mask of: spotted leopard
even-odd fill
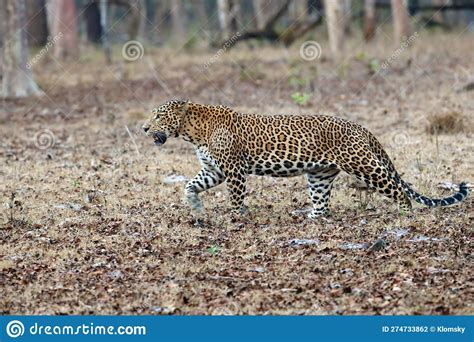
[[[163,145],[169,137],[180,137],[196,146],[197,155],[201,165],[201,170],[185,187],[185,196],[192,208],[199,211],[204,208],[198,194],[226,181],[230,197],[231,208],[241,212],[244,208],[247,175],[266,175],[276,177],[288,177],[306,174],[310,197],[314,207],[308,216],[314,218],[326,212],[333,183],[338,174],[342,171],[355,176],[369,187],[396,201],[403,212],[411,209],[411,199],[430,207],[447,206],[464,200],[468,194],[467,183],[461,183],[458,192],[446,198],[436,199],[427,197],[413,190],[399,175],[383,147],[368,130],[355,123],[337,117],[327,116],[242,114],[224,106],[212,106],[182,101],[170,101],[152,110],[152,116],[143,126],[145,133],[153,138],[156,145]]]

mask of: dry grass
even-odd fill
[[[446,112],[438,113],[429,118],[429,124],[427,127],[427,131],[431,134],[450,134],[462,132],[466,130],[472,130],[472,123],[468,123],[466,119],[463,114],[457,111],[450,111]]]
[[[228,214],[225,187],[219,187],[203,195],[207,213],[198,222],[181,200],[183,183],[165,184],[167,175],[193,176],[199,169],[190,144],[172,139],[159,149],[139,133],[140,123],[151,107],[172,97],[188,98],[196,102],[226,104],[245,112],[333,113],[361,123],[379,137],[404,178],[425,194],[444,197],[450,192],[436,188],[439,181],[473,180],[473,160],[472,129],[438,130],[435,138],[425,130],[437,113],[462,113],[464,129],[473,119],[474,103],[470,92],[456,92],[456,82],[464,70],[473,70],[474,54],[469,47],[470,35],[453,35],[420,38],[411,51],[407,51],[388,69],[374,75],[363,58],[351,58],[337,69],[326,59],[308,63],[299,58],[297,45],[292,51],[268,47],[258,50],[236,49],[220,58],[206,70],[202,68],[212,55],[207,52],[174,55],[172,50],[148,50],[143,60],[135,63],[106,65],[94,58],[63,66],[45,62],[36,67],[36,76],[49,96],[39,99],[4,101],[0,109],[0,167],[3,222],[0,228],[0,314],[435,314],[473,314],[472,224],[474,219],[472,196],[458,206],[431,210],[417,206],[411,213],[401,216],[392,202],[376,194],[365,194],[352,187],[353,179],[344,174],[336,182],[329,216],[311,222],[298,211],[309,206],[303,178],[278,179],[250,177],[247,216],[234,222]],[[390,55],[391,49],[375,49],[376,44],[353,49],[381,61]],[[382,237],[388,244],[381,252],[363,248],[344,249],[349,244],[370,245]],[[35,140],[39,132],[53,133],[54,145],[41,150]],[[290,98],[295,91],[311,93],[307,106],[299,108]],[[293,239],[313,239],[313,245],[294,245]],[[441,127],[451,127],[451,119],[432,122]]]

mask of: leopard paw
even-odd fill
[[[310,219],[315,219],[321,216],[325,213],[325,211],[320,209],[314,209],[306,216]]]
[[[202,213],[204,210],[203,204],[197,194],[190,194],[186,196],[186,200],[192,209],[200,213]]]

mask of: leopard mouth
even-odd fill
[[[163,132],[155,132],[153,135],[154,142],[156,146],[160,146],[164,144],[166,142],[167,138],[166,134]]]

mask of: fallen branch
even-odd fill
[[[226,40],[223,43],[217,44],[228,49],[232,48],[236,43],[242,41],[252,39],[263,39],[268,40],[272,42],[276,42],[280,40],[280,35],[274,28],[275,25],[280,18],[288,11],[290,0],[286,0],[280,7],[268,20],[262,30],[250,31],[244,32],[237,35],[235,34],[230,38]]]
[[[300,38],[312,29],[322,23],[322,16],[314,17],[304,21],[299,21],[292,23],[288,29],[281,33],[277,32],[273,27],[257,31],[249,31],[239,35],[235,35],[231,38],[225,41],[222,45],[228,49],[233,47],[237,42],[253,39],[263,39],[275,43],[282,42],[286,47],[292,44],[299,38]]]

